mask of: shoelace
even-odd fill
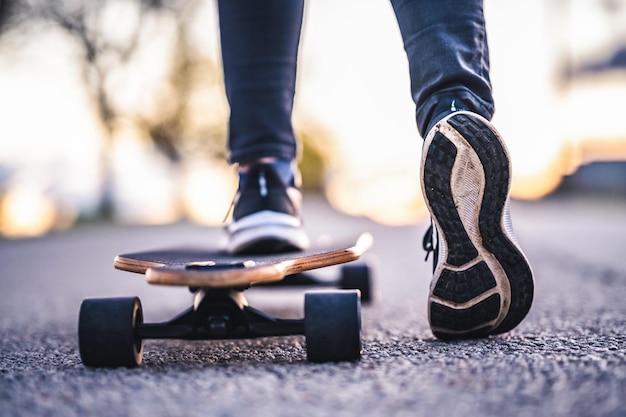
[[[435,269],[438,261],[438,253],[439,239],[438,234],[435,228],[431,218],[431,223],[424,236],[422,244],[423,248],[426,252],[425,262],[427,261],[431,253],[433,253],[433,273]],[[433,239],[433,235],[435,236]]]
[[[265,176],[265,169],[261,169],[259,177],[259,184],[260,192],[262,197],[267,197],[267,182]],[[234,209],[237,199],[240,190],[238,189],[234,196],[222,222],[222,223],[226,223],[231,215],[234,211]],[[245,175],[248,174],[243,174],[244,176],[240,173],[239,187],[241,187],[241,184],[245,182]]]
[[[231,215],[234,211],[234,208],[238,194],[238,191],[237,191],[231,202],[231,203],[228,209],[222,222],[225,226],[226,228],[227,226],[228,220]]]

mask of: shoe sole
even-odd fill
[[[299,220],[292,216],[270,211],[262,211],[246,217],[228,227],[229,235],[227,246],[227,251],[233,254],[269,254],[302,250],[308,247],[308,238]]]
[[[469,338],[507,332],[520,323],[527,314],[532,303],[534,287],[532,271],[526,258],[517,244],[510,225],[505,224],[510,178],[510,161],[504,142],[482,117],[466,112],[457,112],[440,121],[426,138],[422,160],[422,191],[439,235],[439,256],[431,284],[428,306],[430,324],[434,335],[441,339]]]

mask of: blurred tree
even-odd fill
[[[84,84],[105,133],[107,143],[103,146],[102,165],[103,190],[100,215],[110,216],[112,208],[112,171],[111,150],[120,122],[131,123],[138,131],[145,133],[165,156],[175,163],[186,149],[207,156],[224,156],[226,131],[224,112],[218,117],[201,118],[195,115],[200,111],[197,106],[220,100],[220,72],[214,63],[202,55],[201,51],[193,46],[190,23],[202,4],[199,0],[87,0],[0,0],[0,33],[8,31],[21,32],[36,30],[48,30],[52,27],[63,30],[80,47],[81,55],[75,62],[80,66]],[[141,91],[129,99],[128,92],[139,79]],[[143,80],[141,72],[147,69],[152,74]],[[207,93],[213,97],[201,99],[198,92]],[[156,49],[162,48],[161,53],[154,54],[155,43],[159,43]]]
[[[19,10],[22,2],[18,0],[0,0],[0,34],[8,30],[11,25],[15,24],[18,19],[22,14],[20,10]]]
[[[80,53],[76,61],[82,75],[83,84],[93,104],[106,139],[101,158],[103,189],[99,215],[110,217],[113,209],[112,149],[117,135],[130,124],[134,131],[147,138],[174,164],[188,156],[211,158],[222,158],[226,156],[226,126],[228,113],[223,88],[221,69],[207,56],[200,40],[194,38],[193,22],[207,3],[195,0],[0,0],[0,32],[24,32],[60,29],[77,45]],[[324,160],[329,149],[327,144],[317,145],[305,144],[303,148],[303,167],[307,173],[308,187],[317,188],[321,185]],[[307,142],[324,131],[314,128],[315,124],[307,123],[297,132],[301,141]]]

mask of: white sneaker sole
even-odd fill
[[[269,211],[262,211],[243,218],[227,227],[229,238],[227,244],[227,250],[232,254],[251,253],[273,253],[306,249],[309,245],[309,239],[300,221],[296,218],[286,214]]]
[[[439,237],[438,261],[431,284],[428,305],[430,326],[435,336],[444,339],[478,337],[509,331],[522,321],[532,305],[534,282],[529,263],[518,245],[511,226],[508,211],[508,195],[510,184],[510,159],[503,141],[487,120],[470,112],[456,112],[440,121],[429,133],[425,141],[422,159],[422,190]]]

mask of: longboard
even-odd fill
[[[358,259],[372,246],[373,240],[371,234],[365,233],[347,241],[315,246],[307,250],[270,255],[253,255],[233,256],[218,248],[170,248],[123,254],[117,256],[114,261],[115,268],[136,273],[145,274],[148,284],[216,288],[226,288],[276,282],[292,275],[318,268],[350,262]]]
[[[277,282],[288,276],[293,280],[301,272],[356,260],[373,245],[371,235],[363,234],[347,243],[323,245],[305,251],[261,256],[232,256],[217,248],[184,248],[147,251],[118,255],[113,262],[116,268],[145,275],[150,284],[189,286],[195,294],[193,305],[169,321],[160,323],[144,323],[141,303],[138,297],[104,298],[88,298],[83,300],[80,310],[78,335],[80,356],[84,364],[91,367],[136,366],[142,362],[144,339],[175,339],[198,340],[235,339],[293,335],[305,335],[307,358],[314,362],[345,361],[359,360],[361,356],[360,315],[361,286],[344,286],[342,290],[305,292],[304,301],[305,318],[301,319],[283,319],[275,318],[249,306],[241,292],[253,284]],[[357,268],[345,274],[341,281],[348,285],[365,280],[368,284],[362,287],[369,293],[369,271]]]

